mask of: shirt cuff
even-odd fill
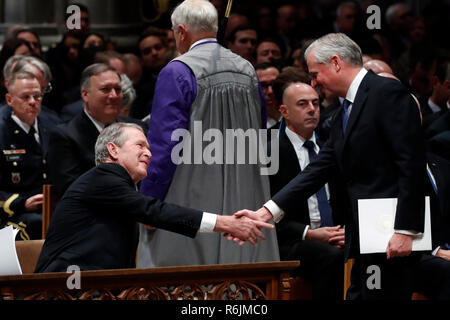
[[[217,219],[217,215],[215,214],[204,212],[202,218],[199,230],[199,232],[204,233],[210,233],[214,232],[214,230],[216,223]]]
[[[308,225],[306,225],[305,229],[302,236],[302,240],[305,241],[307,232],[309,230],[310,226]]]
[[[284,212],[274,201],[270,200],[264,204],[264,207],[272,214],[274,223],[278,223],[283,218],[285,213]]]
[[[432,251],[431,255],[436,256],[437,253],[440,248],[440,246],[437,247],[437,248]]]
[[[423,233],[412,230],[394,230],[395,233],[407,235],[414,236],[419,236]]]

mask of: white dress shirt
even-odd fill
[[[291,142],[294,147],[301,170],[303,171],[310,162],[308,150],[303,145],[306,140],[301,136],[286,127],[286,134],[288,138]],[[321,220],[317,197],[314,193],[307,201],[311,225],[306,227],[302,239],[304,240],[308,229],[310,226],[313,230],[319,228],[321,224]],[[308,140],[314,142],[314,150],[317,154],[320,149],[316,142],[315,134]],[[328,186],[326,183],[325,188],[328,201],[329,199],[329,193]]]

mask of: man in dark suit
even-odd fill
[[[0,225],[12,225],[20,230],[20,238],[24,240],[41,238],[41,226],[42,218],[40,213],[43,199],[42,190],[42,185],[48,182],[47,154],[48,146],[48,130],[53,125],[53,121],[41,113],[42,90],[37,78],[34,74],[22,71],[13,73],[8,83],[6,100],[9,107],[2,108],[0,112],[0,147],[2,151],[0,159],[0,200],[1,204],[0,215]]]
[[[341,248],[344,244],[344,230],[339,225],[342,221],[337,201],[341,200],[337,194],[336,184],[328,183],[316,194],[301,203],[295,212],[286,212],[284,219],[277,224],[277,233],[281,260],[300,260],[301,264],[297,273],[312,282],[312,299],[342,301],[344,257]],[[319,121],[320,111],[318,93],[308,84],[297,81],[293,75],[288,79],[284,78],[283,71],[275,81],[277,85],[279,80],[284,79],[284,83],[281,87],[280,111],[286,122],[286,130],[279,135],[279,152],[280,156],[278,173],[270,176],[271,194],[273,196],[311,162],[315,159],[320,144],[314,131]]]
[[[450,300],[450,204],[448,195],[450,191],[450,162],[443,158],[431,152],[427,152],[427,176],[425,177],[426,195],[430,197],[431,224],[432,236],[432,252],[422,254],[414,276],[415,290],[424,294],[428,297],[439,300]]]
[[[95,165],[94,160],[94,148],[95,142],[101,130],[106,126],[117,121],[120,122],[126,120],[118,116],[122,105],[122,95],[120,77],[116,70],[112,67],[104,64],[93,64],[84,70],[81,77],[81,93],[84,104],[84,110],[69,122],[55,128],[50,135],[49,160],[52,164],[51,169],[52,182],[55,187],[57,198],[60,198],[68,187],[75,179]],[[142,124],[139,120],[131,120],[131,118],[127,118],[127,122],[129,121]]]
[[[212,214],[165,203],[154,198],[140,194],[137,190],[136,184],[147,176],[147,169],[151,157],[150,148],[142,129],[137,124],[123,123],[116,123],[103,130],[99,136],[95,146],[95,155],[96,167],[85,173],[71,185],[55,209],[44,245],[36,267],[36,272],[51,272],[66,271],[69,266],[76,265],[82,270],[125,268],[134,268],[138,241],[137,221],[194,238],[198,232],[224,232],[229,233],[242,240],[241,245],[246,240],[255,245],[258,238],[263,239],[263,233],[258,229],[264,227],[273,228],[272,225],[248,219],[238,219],[234,216],[224,216]]]
[[[407,299],[411,297],[412,267],[416,261],[416,255],[411,255],[413,237],[423,232],[424,222],[424,199],[425,151],[418,108],[415,101],[405,87],[395,80],[377,76],[363,68],[361,50],[355,42],[343,34],[329,34],[320,38],[308,47],[305,53],[313,87],[317,88],[332,96],[345,97],[342,112],[336,117],[327,142],[320,151],[317,160],[313,162],[260,209],[256,213],[248,210],[240,211],[239,215],[259,216],[265,221],[273,219],[278,222],[286,211],[295,213],[300,203],[319,190],[333,170],[339,170],[346,183],[350,206],[345,217],[345,257],[355,257],[355,262],[352,271],[351,287],[348,292],[348,299]],[[386,253],[361,255],[359,248],[358,200],[374,198],[394,198],[398,198],[394,228],[395,232],[388,243]],[[377,266],[381,286],[367,286],[373,265]]]

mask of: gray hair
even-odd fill
[[[385,14],[385,18],[388,25],[392,27],[395,20],[397,18],[398,10],[403,8],[407,10],[410,10],[410,6],[405,3],[394,3],[388,7]]]
[[[20,72],[15,72],[12,74],[8,80],[8,86],[7,88],[9,92],[13,86],[14,88],[15,82],[16,80],[21,79],[37,79],[36,75],[30,72],[26,71],[18,71]],[[42,92],[42,87],[41,90]]]
[[[9,58],[8,59],[5,64],[2,71],[3,73],[3,77],[6,81],[7,80],[11,77],[12,73],[12,66],[15,65],[16,62],[26,57],[27,56],[21,55],[14,55]]]
[[[216,8],[209,1],[203,0],[185,0],[175,8],[171,16],[172,26],[175,27],[180,24],[185,25],[190,30],[194,32],[212,32],[217,33],[218,29],[218,16]]]
[[[52,74],[49,67],[46,63],[39,59],[35,57],[31,56],[26,56],[18,60],[12,71],[12,73],[22,71],[32,72],[29,68],[33,66],[42,72],[44,77],[44,81],[50,82],[52,79]]]
[[[95,148],[95,162],[96,166],[106,162],[110,155],[106,145],[111,142],[120,147],[125,143],[127,137],[124,133],[124,128],[134,128],[139,130],[143,133],[143,129],[139,125],[132,123],[116,122],[105,128],[101,132],[96,141]]]
[[[361,49],[353,40],[343,33],[330,33],[314,41],[305,51],[305,60],[311,52],[313,52],[313,56],[316,63],[320,63],[326,65],[330,63],[330,59],[335,54],[352,66],[361,67],[363,66]]]
[[[116,73],[121,80],[121,76],[114,67],[108,65],[103,63],[96,63],[90,65],[84,69],[81,75],[80,85],[81,89],[89,89],[90,87],[90,79],[91,77],[107,71],[112,71]]]
[[[136,98],[136,92],[133,86],[133,84],[126,74],[121,74],[121,86],[122,90],[123,98],[122,104],[124,107],[132,104]]]

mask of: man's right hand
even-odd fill
[[[235,216],[240,217],[245,216],[251,219],[266,222],[270,221],[273,217],[271,213],[265,206],[262,207],[256,211],[249,210],[245,209],[239,211],[234,214]]]
[[[333,245],[338,247],[342,247],[344,243],[345,237],[345,230],[338,226],[331,227],[323,227],[315,229],[309,229],[306,233],[305,240],[316,241]]]
[[[43,201],[43,194],[37,194],[35,195],[30,197],[26,200],[24,205],[26,213],[27,212],[32,212],[41,210]]]
[[[219,232],[223,232],[228,235],[228,240],[232,240],[239,243],[239,245],[243,245],[245,241],[249,241],[252,245],[256,245],[259,239],[265,240],[264,236],[260,229],[263,228],[273,229],[275,227],[271,224],[261,221],[252,219],[248,217],[244,216],[239,217],[235,215],[229,216],[222,215],[218,215],[214,231]]]

